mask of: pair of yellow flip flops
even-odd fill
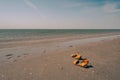
[[[73,58],[75,58],[74,62],[73,60],[73,64],[74,64],[81,67],[87,67],[88,63],[89,65],[89,60],[87,59],[82,59],[82,58],[81,54],[77,53],[78,54],[73,54],[69,55]],[[78,60],[83,60],[81,62]]]

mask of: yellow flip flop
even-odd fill
[[[81,59],[83,57],[78,53],[76,54],[71,54],[70,56],[76,59]]]
[[[75,60],[74,59],[73,64],[81,67],[85,67],[89,64],[89,60],[85,59],[81,62],[78,61],[80,60]]]

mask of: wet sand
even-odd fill
[[[111,37],[107,38],[101,37],[100,40],[98,36],[98,38],[93,38],[86,40],[86,39],[66,41],[59,42],[55,42],[48,44],[42,44],[25,46],[12,47],[12,49],[7,47],[7,48],[0,50],[2,55],[1,58],[4,56],[6,59],[1,59],[0,72],[0,80],[119,80],[120,78],[119,73],[120,75],[120,60],[119,62],[120,54],[120,37],[118,36]],[[78,48],[76,49],[81,53],[84,58],[88,58],[90,62],[90,63],[93,67],[88,68],[84,68],[76,66],[72,63],[74,59],[70,57],[70,54],[75,53],[73,52],[74,48]],[[85,42],[80,42],[82,40]],[[17,56],[16,54],[17,52]]]

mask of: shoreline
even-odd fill
[[[51,43],[58,42],[65,42],[74,40],[85,39],[91,38],[104,37],[117,35],[116,36],[118,35],[119,37],[120,33],[116,32],[118,33],[106,33],[92,34],[85,34],[81,35],[83,34],[79,35],[70,35],[62,36],[64,35],[61,36],[47,37],[39,39],[40,38],[36,39],[24,40],[16,40],[4,41],[0,41],[0,49],[5,48],[20,46],[24,46],[27,45],[25,46],[29,45],[27,46],[32,45],[36,44],[34,45],[39,44],[49,43],[53,42]]]

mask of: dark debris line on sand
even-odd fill
[[[4,55],[7,56],[13,56],[13,54],[6,54],[8,55]]]

